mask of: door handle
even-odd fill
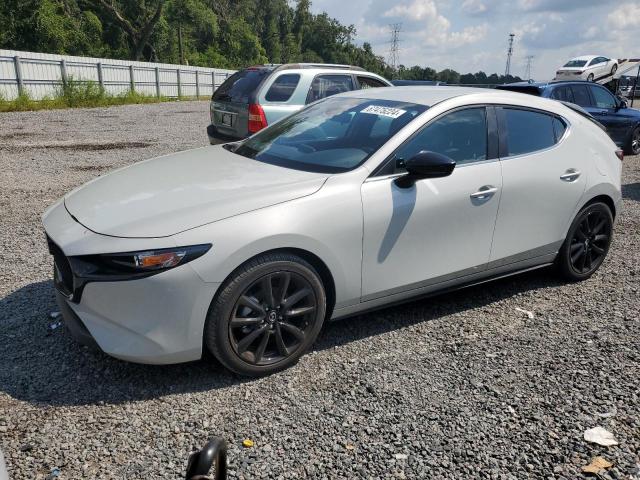
[[[498,188],[491,186],[483,186],[476,192],[471,194],[470,197],[473,199],[480,199],[478,200],[490,198],[492,196],[498,191]]]
[[[575,169],[568,169],[564,174],[560,176],[560,179],[567,182],[572,182],[578,179],[581,174],[581,172]]]

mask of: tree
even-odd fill
[[[94,7],[100,9],[108,15],[115,24],[119,26],[126,35],[130,44],[132,58],[135,60],[140,60],[146,47],[154,48],[148,44],[148,43],[154,28],[160,19],[165,2],[165,0],[140,0],[136,1],[118,0],[84,0]]]

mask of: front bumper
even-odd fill
[[[57,293],[57,297],[64,320],[73,337],[81,343],[96,346],[109,355],[128,361],[150,364],[171,364],[201,359],[204,326],[209,306],[220,284],[203,281],[190,264],[202,259],[197,259],[192,262],[148,277],[133,280],[86,283],[79,299],[71,299],[67,292]],[[78,255],[96,253],[97,248],[105,252],[139,250],[140,239],[127,240],[104,236],[82,229],[64,209],[64,205],[60,204],[45,214],[43,221],[47,234],[64,255]],[[156,244],[148,248],[157,248]]]

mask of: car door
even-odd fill
[[[503,184],[491,255],[490,268],[553,255],[561,244],[574,211],[585,189],[587,172],[584,155],[579,146],[577,139],[572,139],[574,145],[569,145],[566,121],[544,112],[518,107],[504,106],[497,109],[500,135],[500,157],[502,169]]]
[[[488,261],[502,184],[495,131],[495,117],[491,108],[476,107],[451,111],[430,122],[400,147],[361,187],[364,221],[362,281],[362,300],[366,300],[437,284],[452,278],[482,271]],[[405,160],[423,150],[439,152],[452,158],[458,163],[449,177],[419,180],[410,188],[401,188],[393,181],[402,173]],[[488,142],[487,124],[493,125],[491,138]]]
[[[618,107],[618,102],[613,95],[604,87],[597,85],[589,85],[588,87],[591,94],[593,105],[587,109],[598,121],[604,125],[611,138],[619,145],[624,144],[633,123],[623,110]]]

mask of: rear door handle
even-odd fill
[[[487,199],[494,195],[498,190],[496,187],[488,185],[489,186],[484,186],[480,188],[477,192],[471,194],[470,197],[473,199]]]
[[[567,182],[572,182],[578,179],[581,174],[581,172],[575,169],[568,169],[564,174],[560,176],[560,179]]]

